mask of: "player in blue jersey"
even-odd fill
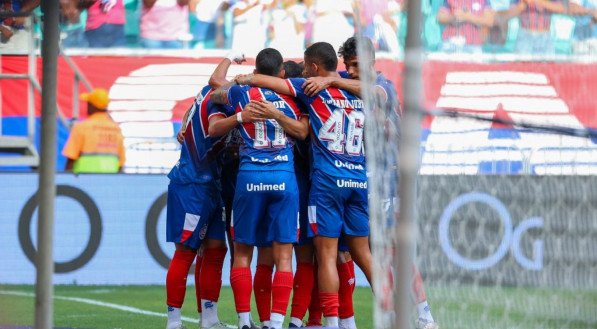
[[[256,74],[238,77],[237,82],[270,88],[278,92],[294,96],[309,108],[311,127],[311,147],[313,160],[312,184],[309,199],[309,209],[310,235],[314,237],[314,242],[319,265],[318,280],[320,292],[319,296],[327,326],[338,326],[338,274],[336,266],[338,239],[344,233],[354,259],[363,270],[369,280],[371,275],[371,256],[368,239],[369,232],[366,170],[362,139],[365,120],[362,100],[346,90],[335,88],[328,88],[313,96],[307,95],[304,86],[306,79],[293,79],[283,80]],[[336,53],[330,44],[323,42],[312,44],[305,52],[305,76],[338,76]]]
[[[384,115],[386,123],[385,128],[385,138],[392,143],[384,150],[385,156],[385,161],[380,161],[377,165],[382,167],[389,168],[397,167],[398,163],[397,145],[400,137],[400,116],[401,112],[400,103],[394,84],[384,76],[381,72],[377,72],[375,76],[375,93],[380,109],[384,111]],[[416,329],[434,329],[438,328],[432,316],[423,285],[422,277],[416,266],[413,266],[413,295],[417,304],[418,318],[416,325]],[[354,36],[344,42],[338,53],[343,59],[346,70],[345,72],[340,72],[340,76],[344,76],[358,80],[361,78],[359,63],[359,57],[357,53],[357,40]],[[393,216],[395,208],[398,206],[395,196],[396,193],[398,169],[394,170],[384,170],[393,174],[388,180],[396,183],[390,186],[394,187],[386,191],[382,198],[393,201],[388,203],[390,207],[387,211],[390,216]],[[364,69],[370,72],[376,72],[374,67],[375,63],[375,53],[373,45],[369,39],[364,38],[363,48],[367,53],[366,57],[370,59]],[[331,85],[335,83],[330,81]],[[379,168],[383,171],[385,168]]]
[[[180,311],[184,300],[188,272],[197,255],[197,261],[195,271],[196,293],[202,328],[226,328],[218,319],[217,306],[221,284],[221,270],[226,252],[225,237],[225,228],[219,184],[219,169],[216,158],[223,145],[222,139],[208,136],[209,115],[220,111],[219,106],[209,101],[213,90],[209,85],[202,89],[185,115],[182,129],[177,136],[182,145],[180,159],[168,175],[170,182],[168,189],[167,218],[167,242],[175,242],[176,250],[168,270],[166,282],[168,313],[167,329],[182,327]],[[231,62],[225,58],[215,69],[226,72]]]
[[[244,142],[240,150],[240,165],[233,207],[232,226],[234,245],[234,258],[231,273],[231,283],[239,316],[239,328],[250,328],[250,302],[252,283],[250,265],[254,246],[265,246],[272,244],[274,261],[276,269],[272,285],[272,304],[269,328],[281,328],[292,288],[292,243],[296,242],[298,231],[298,192],[294,168],[293,151],[294,139],[304,139],[308,133],[308,117],[303,115],[292,98],[278,94],[268,89],[245,86],[232,86],[216,90],[211,98],[214,102],[232,105],[235,111],[223,112],[210,126],[209,132],[211,136],[223,135],[240,123]],[[282,55],[275,49],[268,48],[261,51],[256,58],[256,72],[272,76],[284,76]],[[258,121],[248,120],[247,114],[253,117]]]

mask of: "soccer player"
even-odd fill
[[[304,139],[308,133],[308,117],[301,114],[298,107],[292,98],[280,95],[268,89],[245,86],[229,86],[217,89],[211,98],[216,103],[232,105],[235,111],[223,112],[210,123],[209,132],[210,136],[218,136],[226,133],[240,123],[244,143],[240,150],[241,161],[233,205],[232,228],[234,243],[234,258],[231,273],[231,283],[235,299],[235,303],[239,318],[239,329],[249,329],[252,325],[250,318],[250,301],[252,286],[252,280],[250,266],[254,246],[266,246],[271,244],[273,249],[273,258],[276,269],[272,285],[272,304],[269,328],[281,328],[288,304],[293,282],[292,267],[292,243],[296,242],[298,231],[298,191],[294,170],[293,151],[294,139]],[[271,76],[284,76],[282,56],[276,49],[266,48],[257,55],[255,72]],[[246,113],[259,121],[247,120]]]
[[[209,101],[213,90],[209,85],[202,89],[184,118],[183,126],[177,137],[182,144],[180,159],[168,175],[170,182],[168,189],[167,220],[167,241],[175,243],[176,249],[168,270],[166,282],[168,314],[167,329],[183,328],[180,311],[184,300],[188,272],[197,255],[197,262],[195,270],[196,293],[202,328],[227,328],[218,319],[217,306],[221,285],[221,271],[226,252],[224,219],[222,215],[222,203],[218,184],[219,168],[215,158],[222,146],[220,139],[207,136],[208,114],[220,111],[218,106]],[[225,59],[219,64],[218,69],[227,71],[231,60]]]
[[[257,74],[237,77],[237,82],[273,89],[277,92],[294,96],[309,108],[312,135],[311,146],[313,161],[312,183],[309,199],[309,235],[314,237],[314,242],[318,263],[319,298],[327,326],[338,327],[338,274],[336,264],[338,252],[338,238],[344,233],[352,255],[370,282],[371,274],[371,256],[368,237],[369,233],[366,166],[363,150],[363,131],[365,120],[362,100],[346,90],[335,88],[327,88],[313,97],[306,94],[304,87],[305,79],[293,79],[283,80]],[[329,43],[319,42],[308,47],[304,55],[305,68],[304,76],[338,76],[336,52]]]
[[[384,76],[381,72],[377,72],[375,78],[375,86],[374,90],[378,99],[385,111],[387,120],[395,131],[387,133],[397,140],[400,136],[400,102],[394,84]],[[438,326],[433,317],[428,303],[423,285],[422,276],[414,264],[413,266],[413,278],[412,289],[418,313],[418,319],[416,325],[416,329],[437,329]],[[359,57],[357,53],[357,40],[354,36],[345,41],[340,48],[338,53],[343,59],[346,71],[340,72],[340,76],[357,80],[361,79],[359,63]],[[314,78],[307,82],[306,86],[312,94],[330,86],[347,84],[348,82],[337,77],[330,77],[326,78]],[[372,72],[376,72],[374,67],[375,63],[375,51],[372,43],[368,38],[363,38],[364,42],[363,47],[367,54],[370,60],[366,65],[364,69]],[[397,159],[391,159],[395,156],[387,156],[388,166],[396,166]],[[387,197],[389,200],[393,196],[395,189],[392,189]],[[395,202],[391,202],[391,208],[396,207]],[[393,214],[393,210],[388,211]]]

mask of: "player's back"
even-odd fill
[[[205,86],[197,96],[192,106],[188,116],[184,138],[181,148],[181,155],[179,161],[173,168],[168,175],[171,181],[182,184],[189,183],[204,183],[214,181],[219,177],[219,172],[216,160],[216,156],[224,145],[221,138],[213,138],[208,136],[209,120],[210,114],[218,112],[217,105],[210,101],[212,90],[209,86]]]
[[[259,121],[248,123],[243,123],[240,130],[241,135],[244,141],[240,148],[240,170],[281,170],[294,172],[294,162],[293,149],[295,141],[292,137],[286,135],[282,127],[278,124],[276,120],[268,119],[269,120]],[[251,100],[264,100],[273,103],[275,107],[289,117],[298,120],[301,116],[299,108],[293,98],[283,95],[278,94],[269,89],[246,86],[235,86],[229,91],[236,111],[242,111]]]
[[[358,97],[346,91],[331,87],[320,92],[314,97],[307,96],[302,89],[303,78],[288,80],[296,97],[309,108],[310,122],[312,130],[311,139],[313,162],[313,169],[322,171],[330,176],[353,179],[366,180],[366,166],[363,145],[363,132],[365,120],[363,101]]]

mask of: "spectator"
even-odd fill
[[[558,0],[517,0],[510,10],[510,15],[515,16],[520,16],[520,28],[516,42],[516,52],[523,54],[555,54],[555,46],[551,36],[551,20],[553,14],[579,15],[594,15],[594,11],[590,9],[582,7],[570,1],[567,6]]]
[[[85,34],[89,47],[97,48],[110,47],[122,47],[126,45],[126,41],[124,33],[125,15],[123,0],[80,0],[79,4],[80,8],[88,8],[88,13]]]
[[[443,42],[440,51],[451,52],[480,53],[488,30],[493,24],[494,18],[494,12],[485,0],[445,0],[437,15],[438,21],[445,26],[443,33]]]
[[[195,48],[199,49],[210,48],[215,48],[217,21],[222,14],[222,12],[228,9],[232,0],[190,0],[190,11],[196,16],[196,21],[192,31],[194,41],[196,41]]]
[[[315,3],[315,18],[313,24],[312,43],[323,41],[330,43],[337,51],[343,42],[354,34],[354,27],[348,19],[352,20],[353,10],[351,0],[317,0]]]
[[[288,57],[292,57],[301,58],[305,49],[305,39],[304,26],[306,22],[306,9],[304,5],[297,0],[278,0],[279,6],[271,12],[272,19],[271,24],[270,47],[281,50]]]
[[[574,33],[573,50],[574,54],[597,54],[597,0],[572,0],[570,3],[572,10],[575,5],[579,11],[588,11],[585,13],[580,13],[576,18],[576,25]]]
[[[494,24],[490,27],[488,37],[487,44],[485,49],[490,52],[498,52],[503,50],[506,45],[508,34],[510,17],[507,15],[510,7],[510,0],[489,0],[491,7],[494,12]]]
[[[143,5],[140,22],[140,29],[141,43],[143,47],[157,49],[179,49],[184,47],[183,41],[189,34],[189,0],[143,0]]]
[[[7,43],[15,34],[24,29],[28,21],[28,17],[12,17],[0,18],[0,41],[3,43]],[[29,13],[40,4],[40,0],[0,0],[0,13]]]
[[[88,105],[88,118],[82,122],[77,123],[73,126],[68,139],[62,153],[67,159],[66,170],[76,173],[116,173],[120,171],[125,161],[125,153],[122,134],[118,124],[113,121],[107,112],[109,102],[108,93],[105,89],[97,88],[90,92],[81,95],[81,99],[87,101]]]
[[[232,49],[243,50],[248,57],[255,57],[264,47],[266,39],[266,34],[265,27],[262,21],[263,17],[263,12],[266,8],[266,4],[259,0],[239,0],[232,6],[233,18]]]
[[[85,30],[85,25],[81,18],[81,11],[78,4],[79,0],[59,0],[60,8],[60,27],[61,31],[64,35],[62,42],[62,47],[87,47],[87,41],[84,34]]]

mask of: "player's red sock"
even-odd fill
[[[236,309],[237,313],[246,312],[250,312],[250,303],[252,288],[252,278],[251,271],[249,267],[244,267],[240,268],[232,268],[230,275],[231,286],[233,291]]]
[[[273,281],[272,288],[272,307],[271,309],[272,313],[276,313],[281,314],[285,316],[293,286],[293,272],[286,272],[276,271]]]
[[[255,301],[259,316],[261,322],[270,320],[270,316],[272,296],[272,279],[273,267],[263,264],[258,264],[257,267],[254,279],[253,285],[254,289]]]
[[[227,250],[226,248],[212,248],[204,250],[203,259],[203,263],[200,277],[201,285],[201,299],[217,302],[219,298],[222,282],[222,269]]]
[[[166,280],[167,300],[167,305],[172,307],[181,308],[184,301],[186,290],[186,283],[189,270],[195,258],[196,253],[192,251],[182,251],[176,250],[170,264],[167,274]]]
[[[321,306],[324,317],[338,317],[339,299],[338,293],[328,292],[323,292],[319,291],[319,297]]]
[[[194,278],[195,282],[195,291],[197,302],[197,309],[198,313],[202,313],[201,296],[201,282],[200,278],[202,265],[203,263],[202,259],[204,259],[198,253],[197,255],[195,265],[195,274]]]
[[[339,319],[345,319],[354,315],[353,300],[354,282],[355,284],[354,271],[354,264],[352,260],[349,260],[348,262],[337,265],[339,280]]]
[[[423,285],[423,280],[421,275],[416,266],[413,265],[412,271],[413,277],[412,288],[414,296],[415,302],[417,304],[426,301],[426,294]]]
[[[312,326],[316,327],[322,325],[322,311],[320,302],[319,297],[318,272],[318,267],[316,262],[314,268],[313,274],[314,280],[313,288],[311,292],[311,300],[309,306],[309,316],[307,326]]]
[[[305,315],[310,302],[314,283],[314,265],[310,263],[302,262],[297,264],[297,268],[294,279],[294,286],[291,310],[291,316],[301,320]]]

